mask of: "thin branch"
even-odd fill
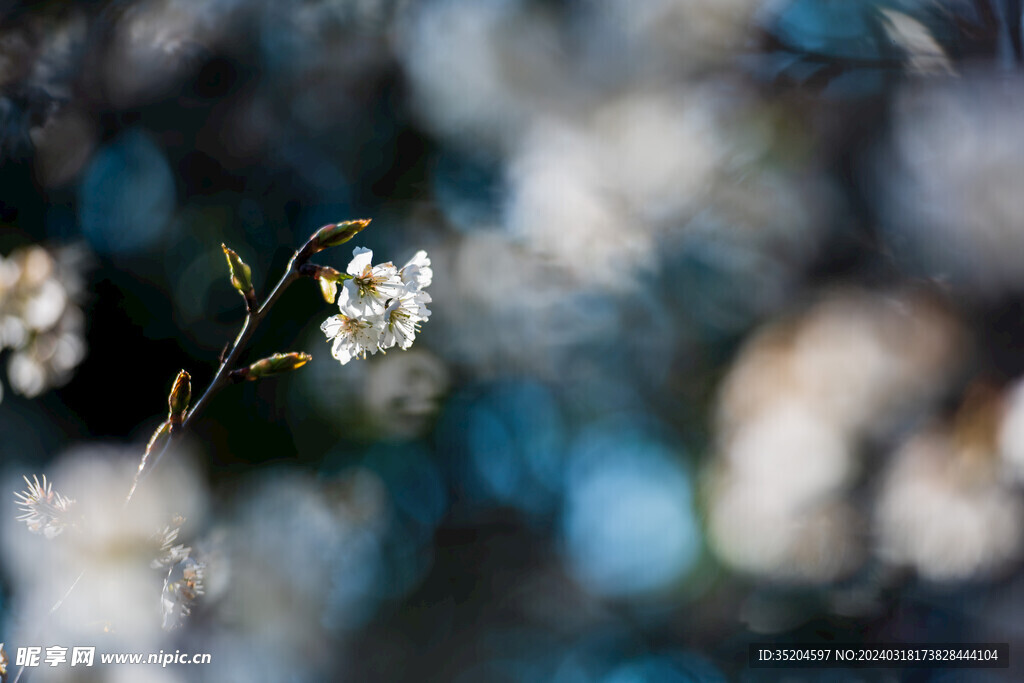
[[[151,462],[147,462],[148,452],[143,457],[125,501],[125,508],[131,502],[139,486],[155,468],[172,443],[179,439],[187,426],[197,417],[206,403],[227,384],[233,382],[231,372],[255,331],[287,288],[298,279],[305,277],[317,277],[325,268],[321,266],[309,266],[308,261],[315,254],[330,246],[334,246],[350,239],[368,224],[368,219],[324,226],[316,232],[290,259],[285,272],[263,304],[256,308],[251,297],[246,295],[247,314],[240,331],[229,350],[225,347],[218,358],[219,366],[213,378],[199,399],[188,412],[179,424],[172,424],[169,434],[163,446]],[[84,577],[87,571],[83,570],[51,608],[45,618],[49,619],[61,607]],[[19,669],[13,683],[18,683],[26,669],[24,663]]]
[[[165,453],[197,416],[208,401],[226,385],[231,383],[230,373],[257,328],[283,293],[293,282],[301,277],[300,250],[294,254],[288,265],[287,269],[266,300],[257,310],[248,312],[242,327],[238,335],[207,388],[186,415],[180,426],[174,429],[164,445],[156,455],[152,462],[144,464],[137,473],[125,502],[125,506],[131,501],[139,486],[157,466]]]

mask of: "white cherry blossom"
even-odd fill
[[[399,270],[390,262],[372,265],[372,251],[364,248],[356,248],[347,269],[351,278],[345,282],[338,296],[339,314],[329,318],[321,325],[321,329],[332,343],[332,355],[344,365],[354,358],[362,358],[396,346],[407,350],[413,343],[421,323],[429,318],[431,312],[426,305],[431,302],[431,296],[423,290],[432,283],[431,262],[425,251],[420,250]]]
[[[353,257],[347,268],[347,272],[352,278],[344,283],[344,289],[348,294],[350,305],[362,312],[382,313],[387,304],[388,300],[398,296],[405,287],[396,267],[390,262],[372,266],[373,251],[358,246],[353,251]]]
[[[381,314],[372,312],[366,312],[352,301],[352,294],[348,288],[343,288],[338,299],[340,314],[330,317],[322,323],[321,328],[329,340],[333,340],[332,351],[333,357],[344,365],[356,357],[365,358],[367,353],[373,354],[377,352],[384,326]]]
[[[422,291],[407,291],[391,301],[384,313],[383,318],[385,325],[380,342],[380,348],[384,350],[397,344],[401,349],[408,349],[412,344],[421,322],[428,319],[430,312],[426,306],[431,300],[430,295]]]

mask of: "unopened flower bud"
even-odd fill
[[[169,412],[168,421],[176,425],[182,422],[189,407],[191,396],[190,374],[183,369],[178,374],[168,398],[169,408]]]
[[[337,292],[337,283],[326,278],[320,277],[318,280],[324,300],[328,303],[334,303]]]
[[[370,223],[370,219],[360,219],[334,224],[325,225],[316,232],[310,241],[312,245],[312,254],[327,248],[338,246],[350,240]]]
[[[251,269],[240,257],[235,251],[222,244],[222,248],[225,254],[229,267],[232,286],[242,294],[246,301],[247,309],[251,311],[256,309],[256,302],[255,293],[251,278]]]
[[[258,361],[245,368],[237,370],[231,373],[231,377],[236,381],[250,381],[273,375],[291,371],[300,368],[312,359],[310,354],[302,352],[291,352],[289,353],[278,353]]]

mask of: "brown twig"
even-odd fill
[[[162,457],[173,443],[179,439],[187,427],[199,414],[208,401],[227,384],[235,383],[231,373],[240,356],[257,328],[286,289],[299,278],[306,277],[316,277],[325,268],[307,263],[311,257],[328,246],[336,246],[331,240],[339,242],[349,239],[361,230],[370,221],[363,220],[324,226],[307,241],[290,259],[286,271],[261,306],[255,307],[253,297],[246,295],[247,314],[241,329],[230,348],[226,346],[218,358],[219,366],[212,380],[198,400],[184,416],[175,423],[162,447],[151,462],[147,462],[149,451],[144,454],[125,500],[126,508],[132,500],[139,486],[157,466]],[[57,612],[85,575],[84,569],[48,612],[47,619]],[[13,683],[19,682],[25,670],[24,664],[19,667]]]
[[[264,303],[254,310],[248,311],[240,331],[226,355],[222,360],[212,380],[198,400],[187,413],[179,427],[173,431],[165,444],[150,463],[142,462],[126,499],[126,505],[131,501],[138,487],[158,465],[162,457],[174,442],[176,442],[210,399],[226,385],[232,383],[230,375],[239,357],[259,325],[267,316],[272,307],[291,284],[302,276],[300,272],[304,263],[299,262],[304,249],[296,252],[289,262],[287,270],[271,292]]]

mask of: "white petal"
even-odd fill
[[[399,346],[403,349],[407,349],[411,347],[415,338],[415,328],[413,324],[410,320],[402,320],[393,326],[394,330]]]
[[[373,324],[373,326],[361,327],[353,333],[353,337],[356,343],[360,346],[366,347],[375,346],[379,340],[382,328]]]
[[[404,267],[414,266],[429,267],[431,264],[430,258],[427,256],[427,252],[424,250],[419,250],[407,263]]]
[[[342,327],[343,322],[340,316],[335,315],[328,318],[321,324],[320,328],[325,334],[329,338],[337,337]]]
[[[338,336],[335,340],[332,346],[332,356],[336,359],[340,361],[342,365],[346,364],[353,358],[351,340],[344,336]]]
[[[361,310],[362,306],[359,299],[358,287],[349,280],[344,282],[340,291],[337,297],[336,303],[343,314],[351,316]]]
[[[355,276],[361,275],[366,267],[370,265],[372,261],[372,250],[361,247],[356,247],[353,251],[353,257],[348,265],[347,270],[348,274]]]
[[[378,290],[389,292],[396,297],[405,287],[398,270],[391,263],[386,263],[374,267],[372,271],[376,284]]]
[[[432,281],[432,277],[431,260],[427,255],[426,251],[420,250],[413,257],[402,269],[401,274],[402,280],[409,286],[414,289],[421,289],[430,285]]]

